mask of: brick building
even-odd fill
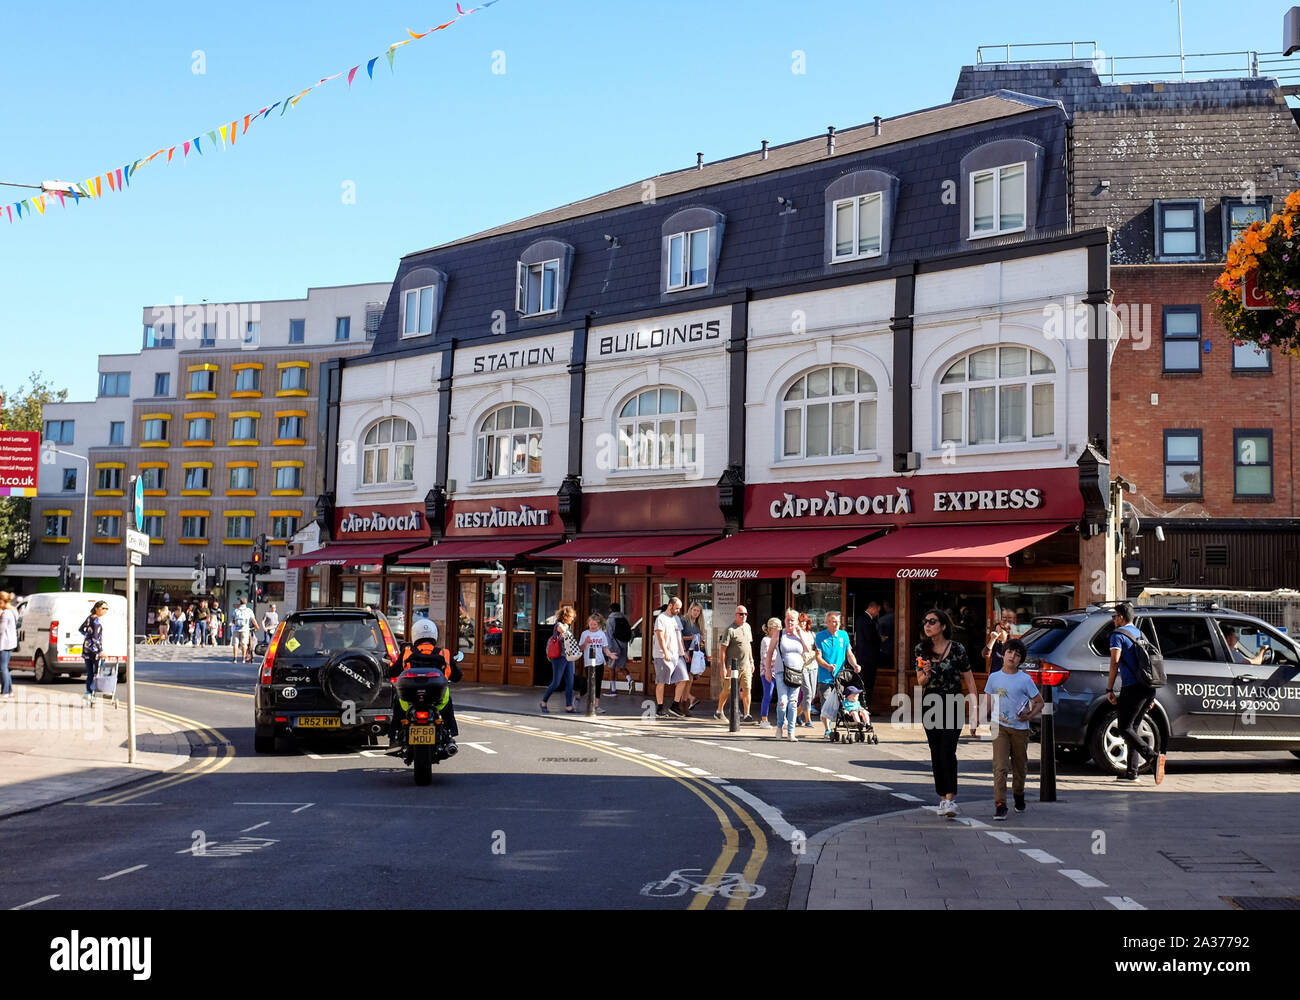
[[[1276,79],[1265,77],[1104,85],[1090,61],[990,63],[962,68],[956,99],[1000,89],[1059,99],[1071,114],[1071,214],[1075,227],[1112,227],[1111,270],[1115,312],[1127,335],[1115,346],[1111,367],[1112,472],[1135,486],[1124,498],[1141,523],[1139,536],[1125,538],[1125,575],[1131,595],[1146,584],[1233,589],[1300,587],[1300,514],[1294,486],[1300,365],[1294,360],[1234,345],[1212,316],[1209,296],[1231,240],[1255,219],[1266,219],[1300,183],[1300,130]],[[1156,541],[1155,526],[1162,526],[1166,541]]]

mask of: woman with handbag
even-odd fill
[[[796,724],[806,727],[812,728],[811,713],[816,687],[818,668],[812,623],[809,614],[800,612],[798,616],[798,628],[801,636],[807,640],[808,652],[804,658],[803,673],[799,694],[799,704],[802,720]]]
[[[802,686],[805,657],[812,653],[812,640],[798,625],[798,612],[789,608],[785,614],[785,628],[770,646],[764,664],[764,672],[774,677],[779,698],[778,708],[779,738],[797,741],[795,732],[799,690]]]
[[[559,610],[552,636],[548,642],[546,652],[553,668],[553,679],[539,705],[543,712],[549,712],[547,703],[550,697],[562,684],[565,688],[566,713],[575,713],[573,702],[574,686],[574,663],[581,658],[581,651],[573,635],[571,626],[577,614],[571,605],[564,605]]]
[[[683,654],[693,683],[694,679],[707,671],[707,655],[704,650],[704,622],[702,604],[692,603],[682,618],[682,636]],[[684,716],[700,702],[692,694],[688,684],[685,701],[680,704]]]
[[[107,603],[101,600],[96,602],[87,618],[81,625],[79,631],[83,635],[82,656],[85,666],[86,686],[83,699],[87,704],[93,703],[95,678],[99,668],[99,663],[102,653],[103,629],[100,620],[108,609]]]
[[[771,703],[775,687],[772,665],[769,661],[768,653],[771,647],[776,641],[782,627],[779,619],[772,617],[767,620],[764,629],[764,636],[761,642],[759,662],[763,666],[760,672],[763,688],[763,694],[760,711],[761,717],[760,728],[771,728],[769,717]]]

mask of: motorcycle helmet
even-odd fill
[[[412,642],[418,642],[427,640],[437,643],[438,639],[438,631],[436,623],[426,618],[422,618],[415,621],[412,627]]]

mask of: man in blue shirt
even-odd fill
[[[1137,724],[1155,698],[1155,689],[1142,681],[1139,675],[1134,641],[1141,635],[1133,623],[1134,612],[1131,603],[1117,604],[1113,617],[1114,628],[1110,637],[1110,665],[1107,686],[1107,700],[1113,705],[1117,705],[1117,730],[1128,746],[1126,772],[1116,780],[1136,781],[1140,767],[1149,760],[1155,760],[1155,780],[1157,784],[1163,782],[1165,770],[1165,755],[1158,752],[1158,734],[1156,747],[1148,748],[1136,731]],[[1122,682],[1118,697],[1114,691],[1117,672]]]
[[[824,725],[824,734],[829,735],[835,717],[837,705],[828,705],[825,698],[826,691],[834,685],[835,678],[847,662],[856,674],[860,669],[846,632],[840,630],[840,614],[832,611],[826,617],[826,627],[815,636],[814,651],[818,665],[817,696],[822,705],[821,718]]]

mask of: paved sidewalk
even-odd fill
[[[137,764],[127,763],[127,714],[124,704],[116,708],[102,701],[91,708],[84,707],[81,700],[82,685],[64,685],[48,688],[16,683],[14,700],[0,700],[0,817],[20,813],[120,785],[183,765],[190,758],[190,744],[180,728],[137,710]]]

